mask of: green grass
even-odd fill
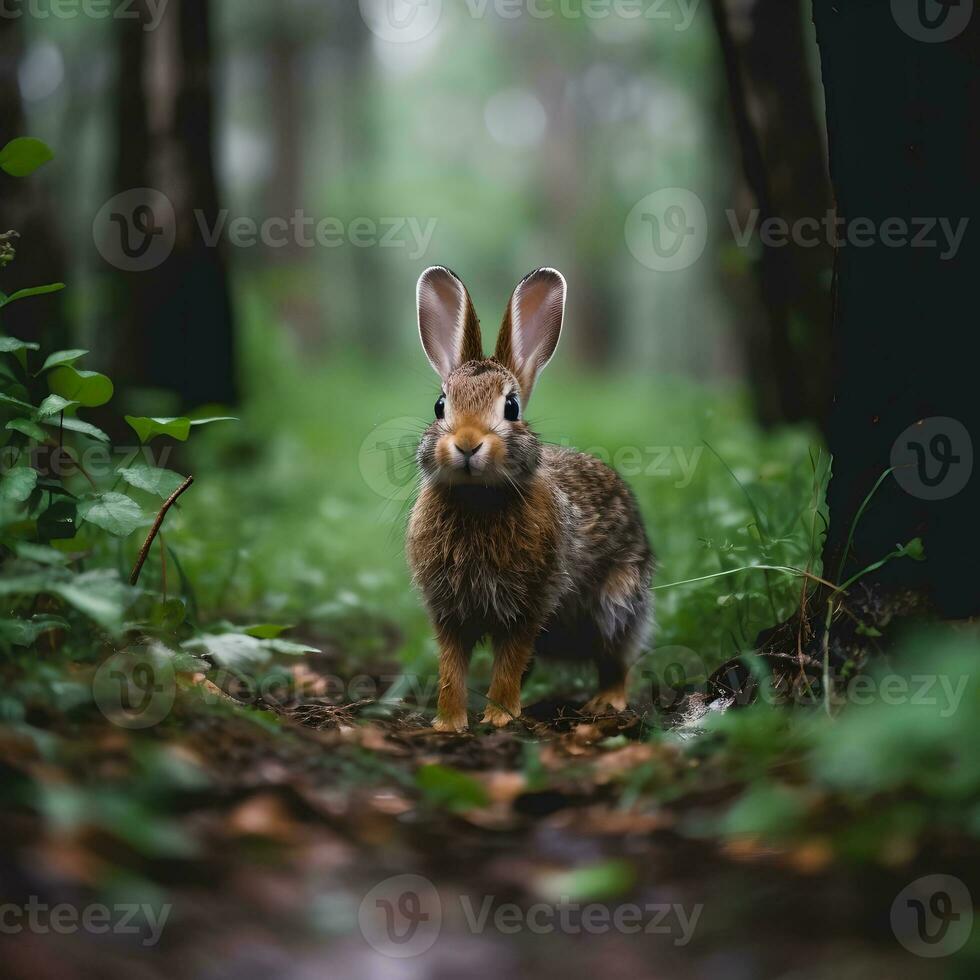
[[[198,481],[173,520],[169,537],[196,589],[200,609],[242,620],[259,618],[301,624],[308,633],[334,642],[356,659],[394,648],[406,665],[433,654],[428,623],[410,583],[402,549],[414,469],[411,457],[415,436],[429,420],[439,385],[419,349],[404,364],[306,356],[285,329],[266,327],[262,309],[251,309],[243,347],[247,393],[241,424],[201,433],[190,465]],[[638,496],[658,559],[656,645],[689,647],[709,668],[751,645],[757,631],[786,615],[799,600],[801,580],[790,574],[753,570],[664,590],[664,585],[759,563],[818,569],[823,518],[813,510],[822,499],[827,457],[812,432],[796,429],[762,433],[741,393],[653,375],[597,376],[572,370],[559,356],[540,381],[527,415],[545,440],[597,453],[618,465]]]

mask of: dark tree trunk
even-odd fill
[[[890,562],[876,577],[885,584],[925,591],[944,614],[957,617],[980,614],[980,511],[973,454],[980,434],[980,411],[976,375],[976,286],[980,237],[980,16],[953,39],[929,44],[898,26],[887,0],[813,0],[827,106],[831,173],[840,213],[853,231],[861,221],[903,223],[915,232],[919,218],[970,221],[955,258],[943,246],[904,245],[874,234],[868,246],[845,245],[838,250],[833,330],[834,404],[828,433],[835,466],[829,493],[831,524],[824,557],[827,574],[835,576],[854,516],[880,476],[893,466],[859,522],[848,566],[857,571],[917,535],[924,540],[926,560],[920,563],[905,559]],[[930,237],[942,241],[942,233],[933,227]]]
[[[175,135],[179,160],[187,191],[178,219],[178,241],[174,257],[172,323],[161,323],[158,336],[165,340],[171,377],[179,378],[178,388],[186,405],[210,402],[233,403],[236,399],[234,326],[224,249],[207,245],[200,232],[198,216],[211,228],[218,220],[220,206],[214,160],[213,90],[214,74],[210,25],[211,0],[180,0],[178,7],[180,72],[175,121]]]
[[[710,0],[721,52],[734,132],[757,229],[770,219],[781,219],[796,228],[800,219],[823,221],[831,206],[830,191],[823,163],[823,143],[815,109],[799,0]],[[761,315],[741,317],[746,357],[760,419],[766,424],[807,419],[825,421],[829,402],[829,346],[826,327],[830,313],[829,283],[834,253],[822,229],[806,232],[815,245],[791,243],[761,248],[755,267]],[[744,212],[737,216],[742,223],[750,217]]]
[[[174,50],[177,64],[167,63],[165,77],[149,92],[147,76],[148,36],[138,21],[119,19],[119,93],[117,107],[118,147],[116,182],[118,191],[148,186],[162,192],[173,205],[175,225],[174,249],[160,265],[146,271],[122,273],[124,306],[120,311],[124,330],[119,349],[117,372],[126,385],[166,389],[176,394],[183,409],[210,402],[231,403],[236,399],[233,317],[223,248],[208,244],[202,230],[217,227],[220,210],[213,154],[213,74],[208,0],[181,0],[168,13],[152,42],[160,47],[156,54]],[[163,42],[169,29],[171,45]]]
[[[148,16],[145,6],[141,1],[139,18],[119,18],[114,22],[117,68],[115,87],[114,120],[116,143],[113,195],[151,186],[151,143],[146,72],[149,36],[143,27]],[[150,320],[153,303],[152,272],[120,272],[112,280],[113,331],[111,356],[114,377],[122,383],[148,383],[149,374],[150,348],[146,325]]]
[[[22,288],[66,280],[66,261],[54,219],[50,199],[44,187],[43,173],[26,178],[14,178],[0,172],[0,233],[14,230],[21,236],[15,242],[16,260],[3,271],[3,289],[10,293]],[[23,51],[22,18],[12,17],[13,8],[8,6],[7,16],[0,17],[0,147],[13,138],[28,135],[18,80],[18,68]],[[3,313],[3,330],[22,339],[42,343],[46,349],[69,346],[69,329],[64,307],[64,293],[35,297],[29,302],[10,305]]]

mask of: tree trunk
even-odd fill
[[[151,43],[138,20],[119,19],[117,192],[148,186],[163,193],[173,206],[175,227],[173,252],[152,269],[121,273],[123,305],[119,315],[124,326],[116,372],[126,385],[166,389],[177,394],[182,410],[213,401],[230,405],[236,398],[233,319],[224,253],[220,245],[208,245],[202,230],[216,227],[220,211],[213,154],[212,59],[208,0],[178,0],[175,24],[169,11]],[[150,54],[160,57],[153,87],[148,84]]]
[[[801,218],[823,222],[832,205],[823,160],[823,143],[815,109],[799,0],[710,0],[720,46],[734,130],[749,198],[755,210],[756,230],[772,219],[781,219],[797,229]],[[834,253],[823,231],[811,231],[806,232],[811,244],[762,245],[755,267],[761,315],[741,317],[746,357],[760,421],[766,424],[809,419],[825,422],[829,401],[829,347],[826,326],[830,316],[829,282]],[[745,222],[752,216],[741,212],[739,222]]]
[[[976,386],[976,284],[980,239],[980,16],[949,41],[930,43],[919,39],[940,28],[898,24],[888,2],[813,0],[827,108],[831,173],[839,210],[852,234],[871,224],[879,233],[861,235],[868,245],[845,244],[838,249],[833,327],[834,403],[828,434],[835,466],[829,492],[831,523],[824,558],[826,574],[833,578],[843,556],[852,571],[864,568],[915,536],[923,538],[926,561],[890,561],[875,577],[890,587],[910,587],[930,595],[941,612],[954,618],[980,614],[980,512],[972,444],[980,435],[980,406]],[[863,501],[890,466],[896,468],[883,482],[858,523],[851,554],[844,556],[849,530]],[[957,250],[935,219],[966,229]],[[951,5],[948,28],[973,5]],[[918,243],[894,244],[904,227],[910,240],[927,228]],[[915,16],[916,3],[907,4],[909,17]]]
[[[15,242],[16,260],[3,271],[3,288],[8,294],[22,288],[66,280],[66,261],[42,174],[16,179],[0,172],[0,233],[15,230],[20,236]],[[0,147],[13,138],[29,135],[20,95],[18,70],[23,51],[22,18],[8,16],[0,17]],[[70,340],[63,293],[33,298],[30,302],[13,304],[3,313],[3,331],[22,339],[42,343],[46,349],[69,346]]]

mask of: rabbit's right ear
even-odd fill
[[[421,342],[430,363],[443,380],[454,370],[466,361],[482,359],[483,355],[479,321],[467,290],[460,279],[447,267],[433,266],[422,273],[417,286],[418,325]]]

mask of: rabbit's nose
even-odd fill
[[[463,457],[467,461],[479,451],[483,444],[482,440],[481,442],[471,448],[465,448],[458,443],[455,444],[455,448]]]

